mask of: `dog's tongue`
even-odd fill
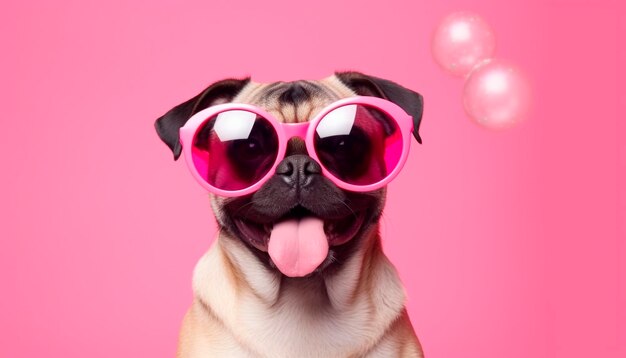
[[[302,277],[314,271],[325,259],[329,251],[328,242],[324,230],[324,225],[323,221],[317,218],[309,217],[298,220],[296,219],[283,221],[274,225],[270,237],[268,247],[268,252],[274,263],[283,274],[290,277]]]

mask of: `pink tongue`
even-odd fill
[[[290,277],[302,277],[312,272],[325,260],[328,253],[328,242],[324,230],[324,224],[322,220],[312,217],[308,217],[300,220],[288,220],[275,224],[271,233],[268,246],[268,252],[274,263],[283,274]]]

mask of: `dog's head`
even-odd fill
[[[288,276],[292,276],[333,271],[353,253],[371,230],[376,229],[385,201],[385,190],[381,189],[371,192],[359,193],[342,190],[322,175],[319,164],[309,156],[303,141],[297,138],[293,138],[289,141],[285,157],[279,164],[273,176],[255,193],[237,198],[227,198],[211,195],[211,202],[219,227],[231,237],[240,240],[270,269],[278,269]],[[230,102],[251,104],[264,109],[280,121],[287,123],[306,122],[315,116],[322,108],[340,99],[356,95],[381,97],[397,104],[413,117],[414,125],[413,135],[421,143],[418,131],[423,109],[423,101],[419,94],[390,81],[354,72],[343,72],[319,81],[278,82],[267,84],[254,83],[248,79],[228,79],[213,84],[193,98],[175,107],[158,119],[155,124],[158,135],[173,150],[175,160],[180,156],[182,149],[179,139],[179,130],[193,114],[213,105]],[[294,268],[307,260],[306,256],[316,256],[320,259],[310,269]],[[306,236],[306,240],[301,240],[296,236]]]

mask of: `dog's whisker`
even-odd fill
[[[239,206],[235,212],[234,211],[234,215],[236,215],[240,213],[244,208],[248,208],[249,209],[250,205],[251,207],[253,203],[252,202],[248,202],[243,205]]]
[[[343,200],[341,200],[341,202],[345,207],[349,209],[352,215],[355,219],[359,217],[358,216],[356,212]]]

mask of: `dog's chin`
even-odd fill
[[[323,230],[330,248],[345,244],[354,238],[359,232],[365,221],[366,213],[362,211],[352,213],[348,216],[341,218],[324,218],[316,215],[301,206],[297,206],[286,214],[269,223],[264,223],[256,222],[249,218],[241,217],[234,218],[234,222],[239,232],[248,243],[260,251],[267,252],[269,241],[275,226],[290,220],[305,220],[308,218],[315,218],[323,221]]]

